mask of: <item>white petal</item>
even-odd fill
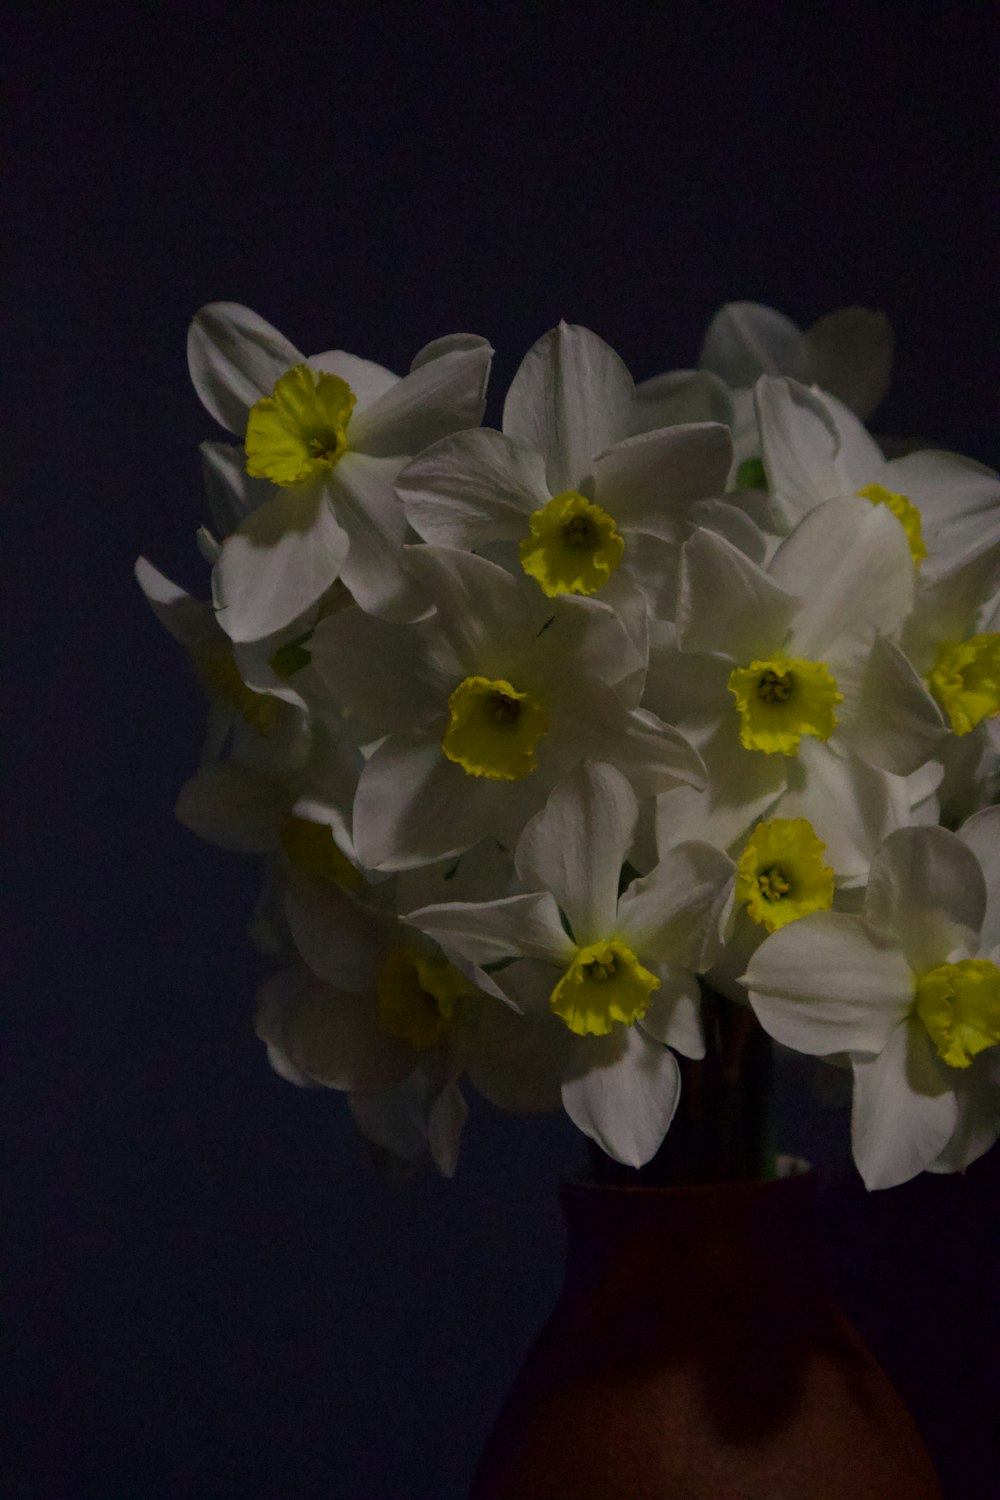
[[[789,530],[815,506],[840,493],[842,486],[836,463],[838,433],[831,411],[819,395],[794,381],[762,377],[754,388],[754,404],[760,432],[761,449],[772,502],[785,530]]]
[[[733,862],[714,846],[700,842],[688,842],[666,850],[656,867],[647,875],[632,882],[621,897],[618,908],[618,926],[621,933],[637,953],[657,960],[700,967],[703,931],[721,892],[733,875]]]
[[[261,1038],[279,1049],[296,1069],[323,1086],[344,1091],[374,1092],[396,1081],[413,1067],[414,1051],[386,1033],[380,1025],[374,995],[341,992],[311,975],[306,969],[296,968],[280,973],[261,987],[256,1000],[255,1029]]]
[[[594,457],[631,433],[634,384],[621,358],[601,339],[586,328],[561,323],[533,345],[517,371],[505,400],[502,431],[544,455],[550,494],[577,488],[592,471]]]
[[[891,1187],[913,1178],[936,1158],[952,1136],[958,1121],[957,1101],[944,1064],[936,1057],[928,1033],[919,1019],[900,1022],[878,1057],[853,1061],[854,1085],[851,1128],[853,1156],[868,1189]]]
[[[893,632],[913,605],[914,569],[905,532],[888,507],[851,496],[830,500],[810,511],[776,551],[768,572],[773,581],[800,596],[803,605],[793,624],[788,651],[812,660],[824,660],[834,650],[846,651],[846,644],[865,640],[876,631]]]
[[[488,347],[488,341],[478,335],[466,333],[456,333],[438,337],[424,345],[414,356],[410,365],[410,374],[448,355],[460,353],[470,353],[481,355],[484,347]]]
[[[565,1110],[578,1128],[613,1158],[629,1166],[641,1166],[655,1154],[673,1118],[680,1092],[680,1069],[672,1051],[648,1039],[637,1027],[618,1029],[607,1038],[583,1038],[577,1052],[582,1067],[592,1056],[594,1060],[585,1072],[563,1083],[562,1094]]]
[[[681,725],[693,742],[701,746],[722,723],[737,725],[738,719],[734,701],[726,686],[733,667],[733,661],[720,655],[703,655],[679,651],[673,642],[656,639],[662,626],[653,637],[642,705],[668,723]]]
[[[615,673],[615,691],[630,704],[638,704],[644,685],[649,653],[649,634],[651,610],[645,590],[648,586],[648,579],[638,584],[630,567],[617,570],[600,590],[600,598],[615,614],[627,633],[635,652],[635,665],[632,673],[620,677]]]
[[[699,528],[682,547],[677,624],[678,643],[683,651],[694,653],[722,653],[741,663],[770,654],[782,645],[799,603],[782,579],[775,580],[721,536]]]
[[[992,548],[937,574],[932,581],[923,583],[918,589],[913,611],[904,623],[901,637],[903,646],[918,672],[927,675],[933,667],[940,644],[963,641],[975,633],[979,613],[995,591],[998,579],[998,556]]]
[[[976,854],[954,834],[940,827],[899,828],[885,840],[872,863],[864,911],[868,922],[893,935],[917,975],[946,961],[954,949],[969,943],[980,930],[986,907],[986,885]]]
[[[332,883],[303,876],[293,870],[287,871],[284,910],[297,951],[312,972],[325,981],[341,990],[373,996],[379,967],[392,937],[394,925],[384,914],[367,909]]]
[[[709,777],[706,790],[699,794],[684,788],[666,792],[657,802],[657,838],[660,848],[685,839],[705,839],[720,848],[726,848],[747,831],[754,820],[767,812],[786,788],[787,757],[744,750],[739,740],[737,716],[734,710],[699,747]]]
[[[943,524],[940,529],[929,538],[930,554],[922,567],[928,582],[940,574],[986,552],[994,552],[1000,541],[1000,504],[991,509],[977,512]]]
[[[691,786],[700,792],[707,784],[706,768],[699,753],[684,734],[645,709],[625,709],[612,691],[592,682],[587,689],[587,720],[585,729],[580,732],[581,743],[592,758],[609,762],[625,774],[639,796],[655,795],[678,785]]]
[[[852,694],[845,693],[845,701],[837,710],[840,736],[853,751],[874,765],[898,775],[908,776],[921,767],[940,747],[948,737],[948,731],[939,708],[900,649],[885,636],[878,635],[866,660],[858,690]]]
[[[829,391],[820,391],[813,385],[813,395],[822,401],[834,424],[837,435],[837,442],[835,463],[839,479],[838,493],[852,495],[870,482],[884,482],[885,464],[883,452],[863,423],[850,408]]]
[[[271,500],[245,518],[225,542],[212,579],[220,606],[218,621],[233,641],[248,641],[271,635],[301,615],[336,580],[348,552],[348,538],[336,519],[321,485],[301,489],[278,489]]]
[[[734,420],[733,399],[725,381],[708,370],[678,370],[669,372],[637,384],[635,392],[636,402],[633,424],[635,431],[646,432],[683,423],[702,422],[720,422],[731,428]]]
[[[993,511],[1000,502],[1000,477],[994,470],[961,455],[939,450],[920,450],[892,461],[884,467],[883,483],[894,492],[905,494],[920,511],[923,526],[929,530],[963,517],[985,511]]]
[[[134,566],[135,577],[156,617],[177,642],[191,652],[226,645],[226,637],[217,624],[211,605],[206,601],[196,600],[158,570],[144,557],[139,557]]]
[[[454,679],[442,677],[431,663],[423,636],[411,627],[383,620],[358,608],[347,608],[318,622],[310,640],[311,665],[322,694],[338,706],[363,743],[388,733],[410,733],[436,721],[442,721]]]
[[[200,555],[211,567],[217,562],[221,551],[221,544],[205,526],[198,528],[195,534],[195,542]]]
[[[405,869],[460,854],[491,829],[493,808],[502,795],[501,785],[470,776],[443,755],[439,741],[415,737],[411,740],[391,739],[378,748],[369,759],[359,781],[353,816],[355,844],[361,863],[369,869]]]
[[[443,341],[441,351],[416,367],[368,406],[353,415],[348,430],[349,446],[358,452],[377,457],[411,456],[448,434],[480,424],[485,408],[485,393],[493,351],[487,341],[469,336],[466,342]]]
[[[595,501],[612,515],[621,528],[646,533],[668,541],[681,541],[688,531],[685,522],[690,506],[696,501],[723,494],[732,460],[732,444],[728,428],[716,423],[696,423],[645,433],[617,444],[595,459]]]
[[[958,1108],[958,1124],[943,1150],[924,1169],[936,1172],[962,1171],[992,1147],[1000,1135],[1000,1067],[996,1058],[984,1052],[955,1080],[955,1091]]]
[[[246,307],[236,303],[218,302],[202,307],[192,321],[188,336],[188,361],[191,377],[200,398],[210,413],[225,427],[242,438],[246,429],[249,408],[263,397],[272,395],[275,382],[290,368],[304,362],[304,358],[294,346],[266,321]]]
[[[751,386],[760,374],[783,375],[798,375],[802,368],[803,336],[795,324],[781,313],[764,305],[746,301],[726,304],[714,316],[706,332],[699,362],[702,367],[714,371],[731,386]]]
[[[851,754],[838,753],[834,748],[804,735],[797,755],[787,762],[788,791],[768,811],[771,818],[806,818],[825,845],[824,861],[833,868],[840,882],[855,884],[865,881],[872,858],[881,841],[904,821],[910,821],[909,803],[902,797],[900,781]]]
[[[805,357],[809,379],[836,396],[861,418],[868,418],[884,397],[888,389],[892,364],[893,336],[888,320],[882,313],[852,306],[820,318],[804,335]]]
[[[614,933],[620,872],[634,838],[638,809],[636,797],[624,776],[610,765],[584,761],[554,788],[544,808],[526,826],[516,848],[516,872],[527,886],[551,892],[569,919],[577,945],[584,946]]]
[[[278,846],[280,826],[287,815],[290,798],[288,791],[282,784],[234,761],[206,762],[182,788],[175,807],[175,814],[180,822],[205,841],[237,853],[257,854],[275,851]]]
[[[983,809],[968,819],[958,831],[958,837],[975,855],[983,872],[987,893],[987,907],[981,930],[980,951],[986,953],[1000,943],[1000,805]]]
[[[869,926],[859,917],[827,911],[805,915],[769,936],[755,952],[743,977],[754,1010],[765,1029],[774,1039],[796,1050],[822,1056],[844,1052],[879,1053],[914,1003],[914,977],[895,940]]]
[[[622,706],[637,705],[646,663],[626,625],[609,606],[591,598],[566,595],[550,600],[544,598],[528,578],[521,579],[517,624],[528,636],[529,649],[524,653],[524,670],[530,671],[547,700],[561,703],[580,712],[583,718],[596,706],[586,695],[599,692],[603,701],[611,689]],[[608,597],[622,602],[626,593],[612,590]],[[634,607],[634,598],[629,599],[624,612],[628,619]],[[597,753],[594,759],[613,759]],[[514,631],[508,624],[507,637]]]
[[[456,1171],[461,1134],[468,1114],[467,1104],[456,1082],[452,1080],[440,1092],[432,1105],[428,1119],[428,1144],[435,1166],[444,1177],[451,1178]]]
[[[243,446],[225,442],[204,442],[199,445],[203,481],[213,523],[220,537],[224,539],[236,529],[244,518],[275,495],[275,487],[269,480],[252,478],[246,472],[246,454]]]
[[[504,678],[514,660],[554,614],[561,614],[560,601],[547,600],[528,578],[516,579],[493,563],[475,555],[452,548],[417,546],[407,549],[407,567],[417,583],[438,608],[429,632],[443,662],[446,657],[453,663],[457,677],[473,673],[493,678]],[[613,618],[601,609],[600,619]]]
[[[348,1100],[351,1115],[359,1131],[378,1147],[403,1162],[411,1162],[422,1155],[427,1145],[428,1116],[430,1105],[428,1084],[422,1069],[415,1068],[410,1074],[376,1093],[351,1093]]]
[[[691,521],[695,527],[701,527],[723,538],[753,562],[763,566],[769,550],[768,537],[757,522],[745,509],[746,498],[754,492],[731,493],[726,500],[703,500],[691,508]]]
[[[510,966],[501,976],[517,987],[520,997],[527,969],[534,970],[544,1003],[537,1015],[517,1015],[509,1006],[497,1005],[484,1006],[478,1029],[476,1051],[467,1061],[467,1075],[481,1094],[502,1109],[521,1113],[557,1110],[562,1107],[561,1082],[576,1039],[563,1022],[547,1011],[548,998],[558,976],[551,967],[526,960]]]
[[[704,1032],[700,1012],[700,988],[697,975],[687,969],[668,964],[655,965],[655,972],[660,980],[660,988],[652,996],[650,1005],[638,1024],[644,1032],[654,1040],[667,1045],[684,1056],[692,1059],[704,1058],[706,1050]]]
[[[487,428],[452,435],[426,449],[401,472],[395,484],[413,529],[428,543],[469,549],[497,539],[519,540],[528,534],[528,516],[546,504],[549,498],[543,457],[528,447]]]
[[[424,932],[446,950],[481,965],[515,957],[537,958],[564,965],[570,963],[576,950],[562,926],[555,900],[548,892],[512,896],[495,901],[475,903],[465,902],[442,903],[413,910],[400,920]]]
[[[357,400],[354,417],[399,383],[399,377],[380,365],[341,350],[330,350],[309,357],[306,362],[312,369],[337,376],[346,381]]]
[[[405,511],[394,491],[394,481],[398,466],[394,459],[374,459],[358,453],[346,453],[334,470],[331,481],[331,504],[350,542],[339,575],[362,609],[392,618],[412,618],[426,610],[405,572],[403,547],[410,534]]]

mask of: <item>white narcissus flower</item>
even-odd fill
[[[758,817],[804,818],[813,825],[837,871],[856,882],[863,881],[873,850],[886,833],[908,819],[909,805],[897,781],[922,767],[946,735],[939,712],[901,650],[889,638],[911,609],[915,579],[906,541],[893,515],[858,498],[844,498],[811,510],[763,570],[719,537],[700,530],[683,548],[676,645],[665,639],[651,651],[644,702],[687,734],[701,753],[709,773],[709,788],[696,810],[682,793],[668,793],[657,809],[672,837],[703,836],[724,848],[734,843]]]
[[[635,649],[617,616],[598,602],[570,597],[547,599],[528,578],[518,579],[479,556],[425,545],[409,550],[409,565],[437,612],[414,626],[396,625],[352,609],[331,617],[316,627],[311,644],[314,671],[363,744],[380,739],[361,775],[354,807],[354,838],[362,864],[376,870],[404,869],[462,852],[490,833],[510,845],[561,775],[587,755],[617,763],[643,792],[703,783],[701,761],[681,734],[635,705]]]
[[[704,928],[731,868],[727,858],[706,844],[691,843],[671,851],[647,876],[632,881],[619,897],[620,877],[635,833],[639,804],[626,779],[610,765],[583,762],[554,789],[546,805],[523,830],[515,855],[516,871],[529,893],[486,903],[450,902],[420,908],[405,919],[454,955],[482,965],[514,959],[493,977],[525,1011],[519,1018],[484,1004],[481,1014],[481,1047],[468,1069],[475,1084],[493,1101],[517,1109],[550,1108],[560,1100],[576,1125],[615,1159],[637,1167],[654,1155],[674,1114],[680,1085],[679,1069],[670,1047],[692,1057],[704,1056],[696,972],[704,957]]]
[[[901,644],[938,703],[954,734],[964,737],[1000,710],[1000,541],[997,546],[916,589],[915,603],[901,631]]]
[[[507,1005],[503,992],[471,962],[448,960],[434,942],[398,921],[391,907],[400,894],[412,900],[413,890],[397,892],[386,885],[366,890],[358,876],[351,892],[337,870],[290,860],[282,867],[280,894],[291,939],[301,961],[270,978],[258,992],[255,1027],[277,1072],[293,1083],[324,1086],[350,1093],[354,1117],[364,1133],[400,1157],[411,1156],[426,1143],[439,1170],[448,1177],[454,1173],[466,1107],[458,1082],[474,1043],[477,1007],[488,994],[491,1005]],[[438,871],[420,882],[423,890],[476,890],[483,877],[499,879],[502,866],[495,858],[470,862],[469,874]]]
[[[429,543],[472,550],[507,543],[512,567],[531,576],[548,597],[569,594],[595,595],[620,612],[641,650],[645,650],[645,609],[636,585],[655,595],[663,574],[676,568],[676,547],[697,524],[717,527],[757,558],[763,557],[764,541],[749,518],[721,501],[733,454],[728,429],[716,420],[636,434],[637,410],[633,382],[623,362],[605,342],[586,328],[561,324],[538,340],[523,360],[505,400],[502,433],[484,429],[456,434],[433,445],[407,466],[396,483],[413,528]]]
[[[703,371],[712,373],[730,388],[734,406],[733,431],[737,462],[744,462],[759,451],[752,390],[760,376],[787,376],[830,392],[861,418],[870,416],[888,390],[893,348],[892,332],[884,314],[860,308],[848,308],[826,315],[804,333],[781,312],[754,302],[727,303],[716,313],[707,329],[699,362]]]
[[[958,1171],[991,1147],[1000,1131],[1000,808],[988,808],[971,819],[957,835],[936,827],[898,829],[876,854],[861,916],[821,912],[802,918],[770,936],[752,958],[744,978],[753,1008],[767,1031],[785,1045],[814,1055],[850,1058],[854,1076],[852,1143],[857,1164],[868,1188],[895,1186],[924,1170]]]
[[[338,350],[306,357],[253,311],[233,303],[211,303],[193,319],[188,342],[189,367],[197,392],[212,415],[245,443],[245,468],[257,491],[246,490],[234,450],[211,449],[206,458],[216,522],[226,534],[212,579],[220,623],[234,642],[268,637],[297,617],[340,576],[362,608],[386,612],[409,610],[399,553],[408,535],[407,521],[392,483],[406,459],[442,436],[481,422],[492,349],[484,339],[460,334],[435,341],[419,352],[402,380],[381,366]]]
[[[1000,751],[1000,548],[994,547],[921,587],[901,633],[901,644],[937,703],[951,734],[936,754],[945,772],[940,792],[943,819],[956,823],[990,799]]]
[[[157,618],[187,651],[209,701],[209,722],[198,769],[182,788],[176,806],[176,817],[198,837],[233,852],[256,855],[298,850],[308,859],[334,863],[348,877],[356,861],[350,831],[350,812],[363,759],[334,714],[313,715],[291,678],[301,687],[306,676],[298,662],[309,655],[297,641],[281,643],[281,638],[235,647],[219,626],[209,602],[195,600],[141,557],[135,565],[136,578]]]
[[[811,509],[829,499],[855,494],[893,513],[905,531],[915,567],[924,581],[932,580],[1000,541],[1000,475],[961,455],[934,450],[918,451],[888,461],[861,422],[839,400],[790,380],[762,378],[753,392],[763,457],[775,526],[788,533]]]

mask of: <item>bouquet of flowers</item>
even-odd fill
[[[179,793],[177,817],[203,839],[263,861],[263,888],[249,931],[279,967],[256,996],[255,1026],[274,1068],[293,1084],[346,1090],[355,1124],[384,1153],[455,1172],[469,1084],[505,1110],[562,1110],[610,1159],[637,1168],[660,1150],[690,1075],[727,1035],[771,1037],[853,1074],[852,1151],[870,1189],[968,1165],[1000,1135],[1000,545],[1000,478],[955,453],[878,444],[863,425],[888,385],[892,337],[883,316],[848,308],[802,331],[779,313],[751,302],[726,305],[709,325],[699,365],[635,384],[621,358],[592,331],[562,323],[529,349],[505,397],[500,431],[482,426],[492,350],[484,338],[451,334],[420,349],[404,377],[340,349],[307,356],[247,307],[217,302],[197,313],[188,337],[191,375],[202,402],[231,437],[201,446],[211,524],[196,539],[211,572],[211,600],[195,600],[140,558],[136,577],[156,615],[188,653],[209,705],[199,768]]]

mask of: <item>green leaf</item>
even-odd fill
[[[736,487],[740,489],[767,490],[768,486],[766,473],[763,462],[759,455],[745,460],[739,465],[736,475]]]
[[[309,630],[295,640],[290,640],[276,650],[269,660],[269,665],[278,677],[286,680],[311,662],[311,654],[304,645],[311,637],[313,631]]]

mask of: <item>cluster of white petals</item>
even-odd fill
[[[968,1166],[1000,1136],[1000,477],[969,458],[907,444],[884,450],[864,425],[888,388],[892,336],[881,314],[846,308],[803,332],[772,308],[730,303],[709,324],[698,368],[670,371],[636,386],[621,358],[589,329],[560,323],[527,352],[505,397],[500,431],[482,426],[492,349],[477,335],[446,335],[418,352],[405,376],[340,349],[307,356],[247,307],[218,302],[192,320],[188,362],[198,396],[231,438],[202,444],[210,523],[196,538],[212,579],[199,601],[140,558],[135,575],[156,615],[188,654],[209,706],[199,767],[179,793],[177,817],[204,840],[261,860],[264,881],[249,933],[276,966],[256,998],[255,1026],[275,1070],[294,1084],[345,1091],[355,1124],[385,1156],[455,1171],[470,1086],[509,1111],[562,1110],[616,1161],[638,1167],[653,1158],[673,1120],[687,1060],[705,1056],[702,995],[711,988],[747,1010],[774,1039],[853,1074],[853,1155],[869,1188]]]

